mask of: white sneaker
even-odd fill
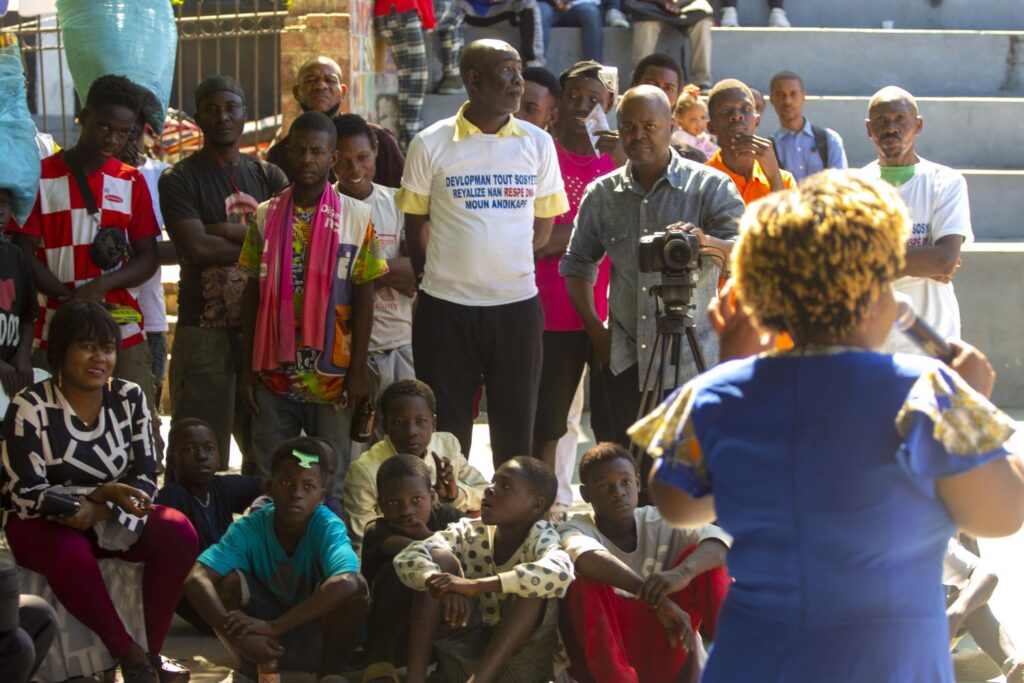
[[[720,27],[739,27],[738,15],[735,7],[723,7],[720,19]]]
[[[768,27],[785,28],[792,27],[783,8],[773,8],[770,12],[768,23]]]
[[[623,28],[629,28],[630,24],[627,18],[621,10],[613,8],[608,11],[605,16],[605,24],[608,27]]]

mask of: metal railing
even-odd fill
[[[193,91],[203,77],[215,73],[225,73],[235,78],[246,92],[249,121],[245,143],[247,147],[263,146],[271,139],[280,123],[281,84],[280,79],[280,34],[288,14],[284,0],[187,0],[175,8],[178,36],[177,61],[169,106],[179,114],[194,112]],[[72,145],[76,138],[74,120],[80,108],[67,67],[65,52],[56,16],[50,14],[23,20],[13,13],[0,19],[0,29],[17,33],[26,65],[29,107],[41,131],[50,133],[63,146]]]

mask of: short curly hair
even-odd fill
[[[788,333],[798,345],[825,339],[841,339],[862,323],[869,306],[887,284],[895,280],[903,265],[909,220],[905,207],[892,188],[882,182],[831,169],[805,179],[798,189],[775,193],[749,206],[741,221],[740,236],[734,252],[734,269],[738,298],[764,330]]]
[[[132,111],[137,115],[141,112],[143,104],[143,94],[139,87],[124,76],[108,74],[99,77],[91,84],[86,97],[85,107],[92,110],[104,105],[114,105],[121,106]]]

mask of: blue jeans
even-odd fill
[[[583,58],[602,62],[603,52],[603,34],[604,30],[601,7],[597,4],[577,2],[564,12],[558,12],[550,2],[542,1],[539,5],[543,23],[543,37],[546,50],[550,40],[551,29],[555,26],[576,27],[581,27]]]

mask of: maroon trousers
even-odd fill
[[[73,616],[98,635],[113,657],[119,660],[130,650],[134,642],[118,616],[112,599],[103,581],[97,560],[103,558],[116,558],[127,561],[144,563],[142,588],[144,616],[149,652],[160,653],[186,580],[198,554],[198,537],[189,520],[177,510],[159,505],[153,505],[143,531],[134,545],[123,551],[111,551],[100,548],[92,531],[83,532],[47,519],[21,519],[14,514],[10,515],[4,530],[18,565],[45,576],[55,596]]]
[[[580,683],[668,683],[675,681],[686,663],[688,653],[684,650],[671,647],[666,632],[652,609],[640,600],[625,598],[617,594],[611,586],[577,576],[562,603],[560,628],[570,661],[569,675]],[[702,627],[713,637],[719,611],[731,581],[723,567],[703,573],[695,578],[688,587],[668,598],[689,614],[694,632]],[[675,566],[696,549],[692,546],[680,555]]]

